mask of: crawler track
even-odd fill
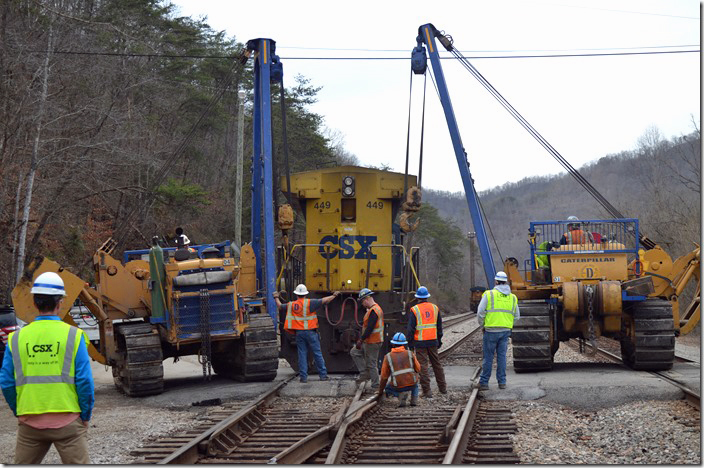
[[[517,320],[512,331],[513,363],[516,372],[528,372],[544,370],[551,370],[553,363],[553,354],[552,350],[553,332],[551,326],[548,304],[543,301],[521,301],[519,305],[521,318]]]

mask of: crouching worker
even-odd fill
[[[421,367],[419,362],[413,352],[407,349],[408,341],[403,333],[396,333],[390,342],[394,346],[391,351],[385,355],[383,359],[380,379],[380,383],[378,395],[380,399],[385,391],[387,397],[391,395],[399,398],[399,407],[403,407],[407,404],[409,392],[411,396],[411,406],[416,406],[418,401],[418,390],[419,374]],[[391,379],[388,385],[385,384]]]

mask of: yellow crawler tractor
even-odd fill
[[[515,371],[550,370],[560,342],[575,338],[595,344],[597,337],[608,337],[619,341],[624,362],[631,368],[641,370],[662,370],[671,368],[675,352],[675,336],[689,332],[699,322],[700,306],[700,246],[674,262],[657,244],[648,249],[639,248],[639,242],[648,245],[640,238],[637,219],[592,220],[547,221],[531,222],[529,233],[531,257],[526,263],[523,276],[515,258],[506,259],[505,266],[513,291],[518,296],[521,318],[515,323],[512,337]],[[680,308],[680,297],[689,297],[688,306]]]
[[[275,378],[278,366],[278,345],[272,319],[263,308],[261,298],[256,298],[254,254],[250,245],[243,246],[240,263],[236,266],[227,241],[223,243],[163,248],[155,244],[151,249],[126,251],[122,262],[112,257],[110,243],[104,244],[93,256],[95,288],[53,261],[40,256],[31,263],[11,295],[17,316],[28,323],[36,316],[30,291],[34,278],[48,270],[58,273],[64,281],[67,295],[60,316],[66,322],[77,327],[69,311],[78,299],[98,319],[100,336],[99,348],[89,344],[89,353],[94,360],[111,366],[116,387],[131,397],[158,394],[163,391],[163,359],[197,354],[203,367],[204,376],[212,370],[225,377],[245,381],[269,381]]]

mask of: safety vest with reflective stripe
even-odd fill
[[[310,330],[318,328],[318,321],[317,314],[310,311],[310,300],[306,299],[300,299],[288,303],[287,308],[286,322],[284,328],[288,330]]]
[[[429,302],[422,302],[411,308],[416,320],[416,328],[414,336],[414,341],[425,341],[437,339],[437,320],[439,311],[437,306]]]
[[[547,255],[535,255],[536,265],[540,268],[550,268],[550,263]],[[537,252],[546,252],[549,241],[544,241],[537,247]]]
[[[564,235],[567,241],[567,244],[583,244],[587,242],[587,237],[584,231],[580,229],[573,230],[568,230]]]
[[[417,384],[419,380],[414,368],[414,361],[412,352],[409,349],[404,351],[387,353],[385,357],[390,369],[390,374],[392,386],[396,388],[403,388]]]
[[[383,316],[383,312],[381,308],[378,304],[374,304],[371,308],[368,309],[364,317],[363,322],[363,330],[367,330],[368,321],[372,311],[376,312],[377,316],[377,320],[376,325],[372,332],[364,341],[367,343],[379,343],[383,342],[384,323]]]
[[[517,305],[517,297],[513,294],[506,295],[494,289],[485,291],[483,295],[487,297],[487,302],[486,313],[484,321],[484,328],[500,327],[512,329]]]
[[[65,412],[81,413],[75,383],[75,358],[81,339],[88,341],[82,330],[57,320],[38,320],[11,334],[8,342],[13,359],[15,383],[17,394],[17,415]]]

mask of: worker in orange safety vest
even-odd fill
[[[404,334],[399,332],[394,335],[390,342],[393,347],[390,352],[385,355],[382,361],[381,381],[378,393],[380,399],[385,392],[387,396],[393,395],[399,398],[399,407],[406,406],[409,394],[411,395],[411,406],[416,406],[418,403],[418,391],[419,373],[421,369],[421,365],[413,352],[407,349],[408,343]]]
[[[439,391],[443,394],[447,393],[447,387],[443,367],[439,357],[438,350],[442,345],[442,338],[443,334],[441,314],[437,306],[429,302],[430,293],[425,286],[420,286],[414,296],[419,300],[418,304],[412,307],[408,322],[406,335],[409,339],[409,347],[414,350],[421,365],[420,382],[424,398],[432,398],[432,391],[430,385],[429,370],[429,362],[432,366]]]
[[[359,293],[358,300],[366,310],[363,320],[362,333],[355,346],[350,351],[350,355],[355,363],[359,372],[357,383],[361,383],[371,379],[371,390],[376,391],[379,387],[378,359],[380,350],[383,344],[384,338],[384,320],[382,308],[375,301],[372,296],[374,292],[367,288],[363,288]]]
[[[321,380],[328,380],[327,371],[322,354],[318,332],[318,320],[316,311],[336,298],[341,292],[335,291],[332,295],[319,299],[305,299],[309,292],[304,284],[299,284],[294,291],[297,299],[286,304],[281,304],[278,292],[274,292],[273,296],[279,310],[286,310],[286,316],[284,324],[284,330],[295,334],[298,354],[299,377],[301,383],[306,383],[308,376],[308,358],[309,350],[313,357]]]

